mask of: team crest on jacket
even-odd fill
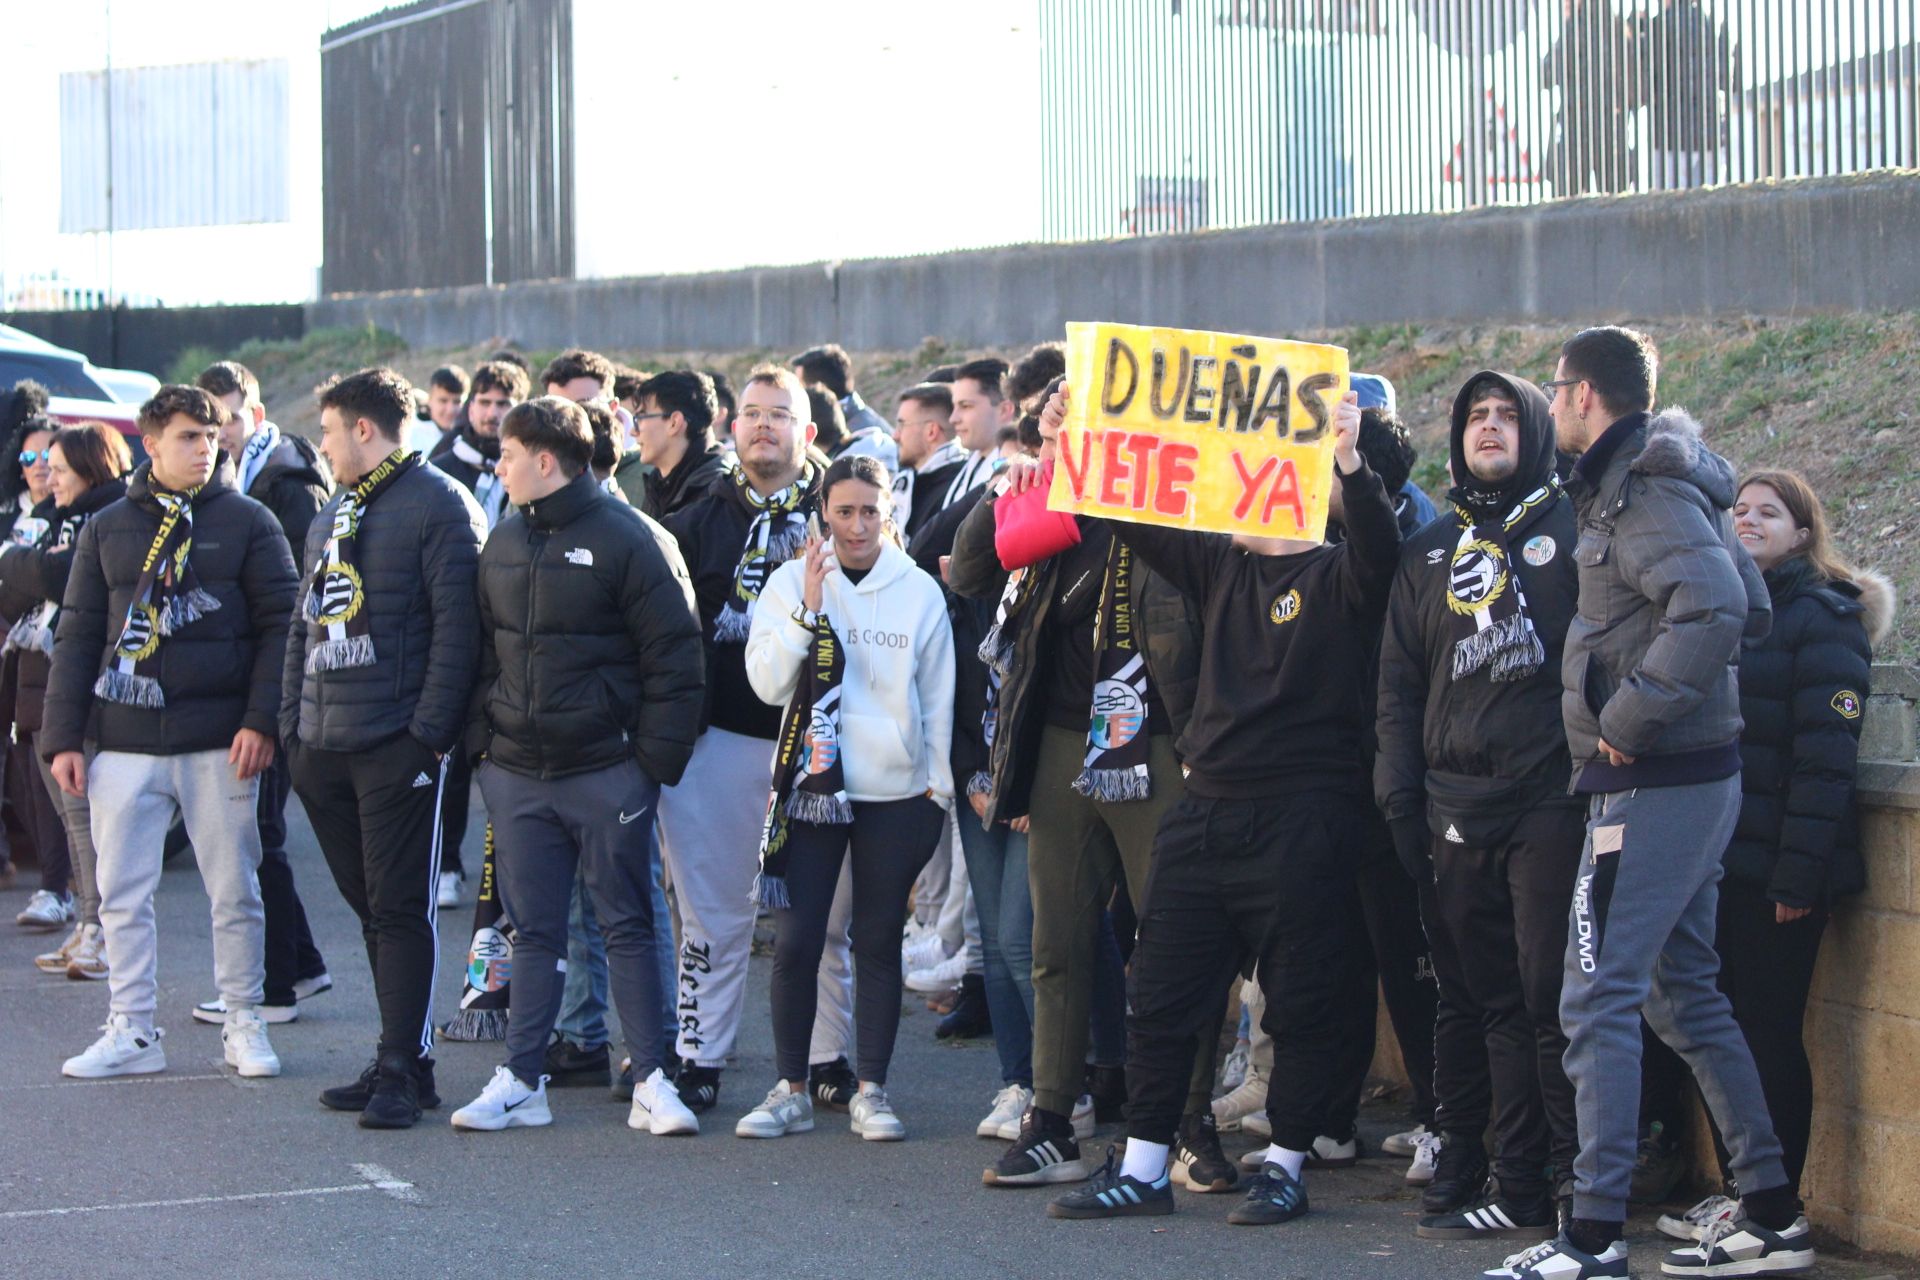
[[[1557,551],[1557,544],[1554,538],[1543,534],[1528,540],[1524,545],[1522,551],[1523,557],[1528,564],[1535,567],[1541,567],[1552,561]]]
[[[1509,579],[1509,568],[1499,547],[1488,540],[1475,539],[1460,547],[1453,556],[1449,570],[1449,607],[1456,613],[1471,614],[1485,609],[1505,592]]]
[[[1844,718],[1850,720],[1858,718],[1861,713],[1861,705],[1857,694],[1853,690],[1843,689],[1834,694],[1829,706]]]
[[[1302,607],[1302,598],[1298,589],[1291,589],[1286,594],[1275,599],[1270,609],[1270,619],[1276,625],[1283,625],[1295,619],[1300,614]]]
[[[1133,686],[1122,680],[1108,679],[1097,683],[1093,692],[1093,713],[1090,728],[1090,746],[1103,751],[1112,750],[1131,742],[1138,734],[1146,719],[1146,707],[1140,694]]]

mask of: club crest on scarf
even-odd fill
[[[1506,682],[1529,678],[1545,662],[1545,649],[1531,621],[1522,584],[1514,569],[1508,541],[1535,511],[1544,510],[1559,494],[1558,480],[1552,480],[1522,498],[1501,518],[1483,521],[1465,506],[1454,505],[1463,527],[1449,562],[1446,602],[1453,616],[1455,642],[1452,673],[1455,680],[1486,667],[1491,680]],[[1536,538],[1523,548],[1529,563],[1541,563],[1551,555],[1534,560]]]
[[[1092,691],[1086,754],[1081,772],[1072,785],[1077,793],[1106,802],[1140,800],[1150,797],[1150,741],[1145,732],[1148,715],[1149,674],[1139,643],[1133,593],[1134,567],[1131,549],[1122,539],[1112,540],[1095,623],[1095,679]]]
[[[321,630],[322,638],[309,649],[304,671],[310,673],[372,666],[376,658],[371,632],[371,620],[365,609],[365,587],[358,566],[358,535],[366,508],[398,478],[423,462],[419,454],[398,448],[342,496],[306,594],[303,616]]]
[[[1510,576],[1501,547],[1488,541],[1473,540],[1456,549],[1450,563],[1450,591],[1447,599],[1448,607],[1456,613],[1469,614],[1492,605],[1506,590]]]
[[[812,619],[810,648],[797,687],[783,719],[774,764],[774,778],[762,834],[760,867],[750,894],[755,902],[770,909],[783,909],[791,905],[784,877],[791,820],[818,825],[844,825],[853,822],[852,805],[845,792],[841,739],[841,687],[845,672],[844,649],[825,612]]]
[[[153,709],[164,709],[165,699],[159,680],[160,652],[164,639],[220,607],[219,601],[200,586],[191,566],[193,502],[201,486],[179,493],[150,489],[163,514],[145,558],[125,622],[94,688],[95,695],[110,702]]]

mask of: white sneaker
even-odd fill
[[[1021,1120],[1033,1097],[1032,1090],[1017,1083],[1007,1085],[995,1095],[990,1113],[976,1127],[977,1137],[1012,1141],[1019,1137]]]
[[[292,985],[295,1001],[302,1001],[331,990],[333,985],[329,974],[325,971],[308,978],[296,979]]]
[[[1433,1180],[1437,1165],[1437,1158],[1443,1146],[1443,1135],[1424,1131],[1424,1126],[1414,1141],[1414,1150],[1412,1160],[1404,1178],[1408,1184],[1425,1185]]]
[[[1218,1131],[1223,1133],[1243,1130],[1249,1117],[1259,1116],[1264,1119],[1268,1088],[1267,1077],[1262,1071],[1250,1069],[1246,1077],[1238,1086],[1214,1099],[1211,1104]]]
[[[906,1136],[905,1127],[894,1111],[884,1089],[873,1085],[864,1085],[850,1102],[851,1131],[868,1141],[902,1141]]]
[[[739,1120],[734,1128],[735,1136],[742,1138],[776,1138],[787,1134],[812,1131],[814,1124],[813,1105],[808,1091],[793,1092],[786,1080],[781,1080],[766,1096],[762,1103]]]
[[[1727,1196],[1715,1194],[1701,1201],[1681,1215],[1661,1214],[1656,1224],[1659,1231],[1675,1239],[1691,1242],[1703,1242],[1715,1223],[1723,1219],[1731,1219],[1737,1216],[1739,1211],[1738,1201]]]
[[[196,1004],[192,1013],[194,1020],[207,1024],[224,1026],[227,1022],[227,1008],[223,998],[216,999]],[[298,1010],[292,1005],[263,1005],[254,1006],[262,1021],[271,1025],[290,1023],[298,1020]]]
[[[61,1074],[72,1078],[93,1079],[127,1075],[156,1073],[165,1070],[165,1055],[159,1042],[163,1033],[156,1029],[137,1028],[126,1014],[114,1014],[100,1029],[103,1034],[85,1052],[64,1061]]]
[[[23,910],[16,915],[16,924],[31,931],[52,932],[73,922],[74,914],[71,894],[56,894],[48,890],[42,889],[34,892]]]
[[[1076,1102],[1070,1115],[1070,1119],[1076,1140],[1086,1140],[1092,1136],[1096,1127],[1096,1109],[1091,1094],[1083,1094]]]
[[[64,975],[74,950],[81,942],[85,935],[85,926],[76,923],[74,927],[60,947],[53,951],[36,955],[34,961],[36,968],[42,972],[54,975]]]
[[[541,1075],[537,1087],[529,1088],[506,1066],[500,1066],[474,1101],[455,1111],[450,1118],[454,1128],[473,1131],[497,1131],[512,1127],[536,1127],[550,1125],[553,1121],[546,1094],[547,1076]]]
[[[1383,1154],[1404,1157],[1410,1157],[1416,1154],[1416,1149],[1420,1139],[1429,1134],[1428,1127],[1423,1123],[1408,1131],[1394,1134],[1381,1141],[1380,1149]]]
[[[255,1009],[243,1008],[228,1012],[222,1036],[224,1058],[227,1065],[234,1067],[240,1076],[254,1078],[278,1076],[281,1072],[281,1062],[271,1045],[263,1018]]]
[[[936,966],[947,959],[945,946],[937,932],[929,931],[916,939],[903,943],[902,954],[903,973],[908,974]]]
[[[905,985],[908,990],[923,993],[930,993],[946,991],[958,985],[966,972],[966,954],[963,950],[928,967],[911,971],[905,977]]]
[[[1245,1041],[1237,1041],[1222,1063],[1219,1086],[1224,1093],[1230,1093],[1244,1083],[1250,1072],[1250,1044]]]
[[[458,872],[444,872],[439,876],[437,890],[437,907],[442,908],[451,908],[459,905],[464,884],[464,875]]]
[[[634,1085],[628,1123],[629,1128],[646,1131],[654,1135],[696,1135],[699,1131],[699,1123],[693,1112],[684,1105],[672,1083],[664,1077],[662,1070],[656,1067],[647,1079]]]
[[[69,953],[69,960],[65,972],[68,978],[76,980],[104,980],[108,975],[103,931],[99,924],[90,924],[83,927],[81,939]]]
[[[1308,1153],[1307,1168],[1334,1168],[1349,1167],[1359,1160],[1359,1146],[1356,1134],[1342,1141],[1325,1135],[1317,1137]]]

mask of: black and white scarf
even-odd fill
[[[482,1041],[505,1040],[510,998],[510,985],[515,933],[499,897],[496,875],[494,831],[490,820],[485,829],[482,874],[474,912],[474,924],[457,1012],[442,1028],[442,1035],[453,1041]]]
[[[146,556],[122,630],[94,687],[95,695],[107,701],[153,709],[165,708],[165,700],[159,680],[159,651],[165,638],[220,607],[219,601],[200,586],[191,563],[194,501],[204,486],[196,486],[180,494],[150,486],[149,492],[162,509],[162,516]]]
[[[769,909],[783,909],[791,905],[785,881],[789,825],[792,819],[818,825],[850,824],[853,820],[852,805],[846,794],[841,746],[841,687],[845,670],[844,650],[824,611],[814,617],[811,643],[794,696],[788,706],[777,744],[772,790],[762,833],[759,871],[752,890],[753,901]]]
[[[1451,558],[1446,602],[1452,615],[1454,640],[1452,677],[1458,680],[1486,666],[1490,679],[1500,682],[1522,681],[1536,672],[1545,660],[1545,649],[1531,620],[1519,575],[1514,571],[1512,534],[1533,512],[1552,502],[1559,494],[1557,478],[1525,495],[1502,516],[1494,515],[1500,508],[1477,504],[1479,511],[1456,500],[1454,506],[1463,526]]]
[[[236,488],[242,494],[248,493],[254,481],[259,475],[268,457],[281,441],[281,433],[278,427],[270,422],[264,422],[248,439],[236,464],[237,473]]]
[[[735,574],[732,588],[717,618],[715,640],[719,643],[744,644],[750,635],[753,610],[772,570],[799,553],[805,543],[807,529],[798,511],[811,492],[810,474],[805,473],[774,495],[763,497],[753,488],[744,470],[736,470],[732,476],[737,496],[754,512]]]
[[[977,650],[977,656],[986,668],[987,686],[982,721],[983,740],[990,758],[996,735],[1001,688],[1010,671],[1015,650],[1014,635],[1030,604],[1039,574],[1037,565],[1014,570],[1009,576],[997,605],[993,622]],[[983,769],[968,779],[966,790],[969,795],[991,793],[992,787],[991,774]]]
[[[418,453],[402,448],[395,451],[342,495],[333,517],[332,526],[305,593],[304,617],[319,626],[325,637],[309,649],[304,669],[309,673],[373,666],[376,658],[371,632],[371,622],[357,554],[358,530],[367,508],[391,484],[423,461]]]
[[[46,599],[22,616],[13,626],[5,640],[4,651],[37,650],[50,657],[53,651],[55,630],[61,606],[61,599]],[[91,511],[78,511],[60,518],[54,530],[49,549],[57,551],[70,548],[91,515]]]
[[[1112,541],[1095,619],[1095,681],[1092,692],[1087,749],[1083,769],[1072,785],[1076,793],[1109,803],[1149,799],[1151,795],[1149,717],[1150,677],[1141,646],[1142,634],[1134,606],[1134,566],[1131,548],[1117,536]]]
[[[476,470],[477,476],[474,488],[474,495],[486,518],[487,528],[491,531],[502,517],[508,505],[504,484],[497,477],[497,442],[494,456],[489,456],[468,439],[466,432],[462,430],[455,433],[450,450],[454,457]]]

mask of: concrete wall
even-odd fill
[[[536,349],[575,345],[638,350],[796,349],[827,339],[865,350],[908,349],[929,335],[969,346],[1016,344],[1058,337],[1067,320],[1106,320],[1279,335],[1380,323],[1593,322],[1627,317],[1886,309],[1920,305],[1920,173],[1891,171],[1863,176],[1638,196],[1588,198],[1530,207],[1237,230],[705,274],[337,296],[309,304],[310,327],[374,323],[426,348],[509,340]]]

